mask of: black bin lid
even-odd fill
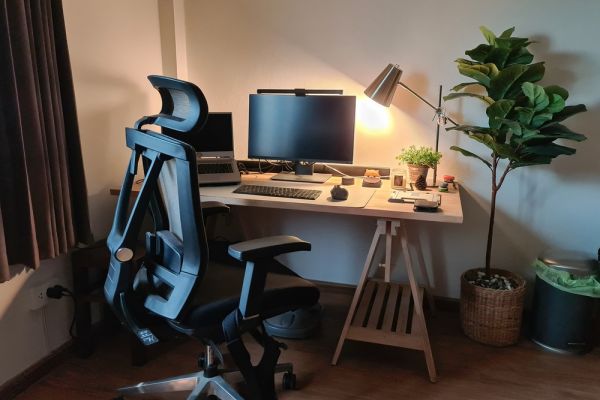
[[[588,254],[581,252],[551,249],[542,253],[539,259],[551,268],[568,272],[576,276],[584,276],[597,275],[599,267],[599,262]]]

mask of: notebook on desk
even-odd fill
[[[208,185],[235,184],[240,182],[240,173],[234,155],[233,137],[232,114],[228,113],[209,113],[207,121],[198,134],[194,135],[195,136],[191,143],[196,150],[197,154],[198,181],[200,185]]]

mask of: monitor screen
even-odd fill
[[[229,153],[233,152],[233,140],[232,113],[220,112],[218,113],[209,113],[207,121],[200,131],[194,134],[190,144],[195,148],[196,152],[209,156],[213,155],[218,157],[222,153]]]
[[[249,158],[277,159],[281,160],[347,163],[352,163],[353,156],[356,96],[326,95],[312,95],[307,96],[251,94],[249,106],[249,137],[248,154]]]

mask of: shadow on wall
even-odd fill
[[[580,54],[564,52],[560,53],[551,50],[551,39],[546,35],[534,35],[530,38],[533,43],[530,48],[535,57],[534,62],[544,61],[546,69],[544,80],[545,80],[564,87],[568,90],[573,84],[581,78],[575,76],[573,70],[578,68],[582,63],[583,58]],[[585,61],[589,64],[589,59]]]
[[[566,125],[572,130],[587,136],[587,140],[580,143],[566,142],[564,144],[570,147],[576,147],[577,153],[569,157],[559,157],[550,165],[545,167],[551,172],[569,182],[575,182],[598,185],[600,184],[600,161],[599,163],[600,136],[596,130],[600,123],[600,102],[599,104],[587,105],[588,111],[577,115],[566,121]],[[576,162],[573,162],[572,158],[577,158]],[[573,102],[567,102],[569,105]],[[594,126],[593,130],[589,129]]]

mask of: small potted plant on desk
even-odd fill
[[[418,147],[411,145],[410,147],[402,150],[400,155],[395,158],[403,163],[407,164],[409,173],[410,183],[415,183],[419,190],[426,190],[426,181],[429,169],[430,168],[435,168],[443,155],[439,152],[435,151],[429,147]]]
[[[496,200],[497,195],[509,173],[519,168],[533,165],[548,164],[558,155],[574,155],[575,149],[554,142],[560,140],[581,141],[587,139],[584,135],[573,132],[560,123],[571,116],[587,109],[583,104],[566,106],[568,92],[560,86],[541,86],[535,83],[543,78],[545,71],[544,62],[532,63],[533,55],[526,49],[532,42],[527,38],[511,37],[515,28],[510,28],[497,37],[485,27],[480,28],[487,42],[465,53],[471,60],[459,58],[457,62],[459,73],[473,80],[455,86],[445,100],[469,96],[484,102],[489,126],[462,125],[447,129],[457,131],[486,146],[491,157],[482,157],[455,145],[450,148],[466,156],[476,158],[491,171],[491,200],[486,252],[485,268],[467,270],[461,277],[461,324],[465,334],[475,340],[489,345],[504,346],[516,343],[519,337],[525,287],[525,280],[512,272],[491,268],[491,258]],[[478,87],[478,91],[470,92],[462,91],[466,88]]]

